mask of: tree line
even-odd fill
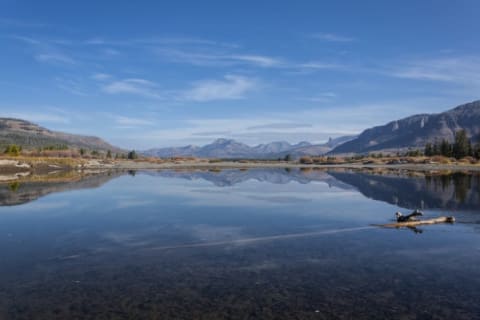
[[[113,159],[111,158],[120,159],[125,159],[134,160],[139,158],[138,154],[134,149],[126,153],[120,153],[112,154],[112,150],[107,150],[106,153],[96,150],[88,150],[84,148],[76,149],[71,149],[65,145],[47,145],[49,146],[39,147],[33,151],[27,151],[26,155],[33,156],[47,156],[70,157],[87,157],[100,158]],[[9,156],[18,156],[23,153],[23,147],[15,144],[10,144],[5,147],[3,153]]]
[[[465,130],[460,130],[455,133],[455,137],[453,143],[451,143],[447,140],[443,139],[440,141],[436,141],[433,143],[426,143],[424,152],[425,156],[432,156],[439,155],[447,157],[451,157],[459,159],[469,156],[474,157],[480,159],[480,143],[473,145],[470,139],[469,139]]]

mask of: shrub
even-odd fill
[[[307,156],[304,156],[300,158],[300,163],[303,164],[313,164],[313,161],[311,157]]]
[[[5,150],[4,153],[11,156],[16,156],[20,155],[21,149],[22,148],[14,144],[12,145],[8,145]]]

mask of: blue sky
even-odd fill
[[[358,133],[365,128],[417,113],[439,112],[480,97],[480,39],[478,23],[480,2],[474,1],[232,1],[44,1],[0,0],[0,115],[27,119],[52,129],[100,136],[121,147],[142,149],[163,146],[207,143],[217,138],[232,138],[251,145],[277,140],[322,142],[330,137]]]

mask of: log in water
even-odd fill
[[[403,222],[398,222],[386,224],[378,225],[375,226],[390,228],[411,227],[422,225],[426,225],[442,223],[454,223],[456,219],[452,216],[444,216],[446,217],[441,217],[424,220],[409,221]]]

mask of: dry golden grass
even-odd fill
[[[38,157],[19,155],[21,156],[7,156],[3,155],[5,156],[0,156],[0,159],[6,159],[11,160],[18,161],[22,163],[26,163],[33,166],[41,164],[58,165],[76,167],[74,166],[80,165],[86,163],[86,160],[78,158],[58,157],[52,157],[38,156]]]

